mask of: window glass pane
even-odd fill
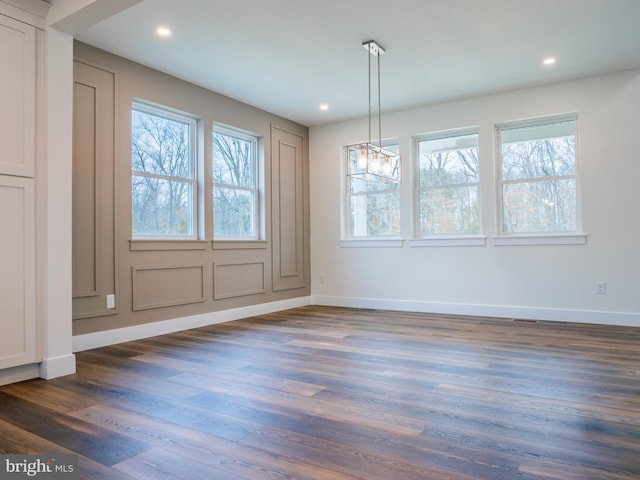
[[[174,181],[146,176],[132,175],[132,224],[133,234],[146,235],[192,235],[192,185],[188,182]]]
[[[214,221],[214,238],[224,237],[228,238],[247,239],[256,238],[258,234],[258,208],[257,203],[259,196],[256,159],[257,138],[222,127],[215,127],[212,138],[213,209]]]
[[[247,187],[253,187],[255,183],[254,177],[253,142],[247,139],[241,138],[226,134],[214,132],[213,137],[213,181],[216,183]]]
[[[574,121],[545,125],[539,128],[530,127],[502,131],[502,176],[503,180],[529,179],[547,177],[574,176],[576,163],[575,148]],[[544,133],[555,135],[548,138],[535,138]],[[571,127],[568,131],[567,124]],[[513,140],[509,142],[504,139]]]
[[[447,234],[476,233],[480,231],[480,210],[477,185],[451,188],[437,188],[425,190],[420,193],[420,230],[422,234]]]
[[[390,191],[398,191],[399,185],[398,183],[388,183],[384,184],[366,181],[359,178],[350,178],[350,193],[378,193]]]
[[[255,237],[255,192],[248,190],[241,190],[216,186],[213,190],[214,200],[214,232],[216,236],[240,238],[243,237]]]
[[[563,180],[513,183],[503,185],[503,233],[558,232],[576,231],[577,227],[576,210],[576,179],[561,179]]]
[[[399,235],[400,231],[399,188],[399,183],[389,183],[385,184],[365,181],[359,178],[349,177],[347,186],[349,195],[348,204],[348,220],[349,236],[354,237],[394,235]],[[398,143],[392,144],[383,144],[384,148],[396,153],[400,152]],[[357,162],[357,156],[352,151],[351,157],[347,160]]]
[[[418,141],[420,186],[423,187],[475,183],[479,182],[478,134],[458,136]]]
[[[349,222],[350,234],[355,237],[362,236],[391,235],[398,235],[400,232],[400,227],[399,220],[400,216],[399,205],[399,195],[396,193],[380,193],[378,194],[373,194],[353,196],[349,197]]]
[[[164,175],[174,177],[191,178],[190,125],[188,123],[133,109],[132,114],[132,171]]]
[[[470,133],[422,139],[417,142],[418,152],[419,184],[419,213],[417,230],[423,235],[458,234],[478,233],[480,229],[479,180],[479,153],[477,133]]]
[[[132,221],[132,235],[194,237],[193,223],[195,212],[194,200],[196,184],[193,146],[194,122],[190,118],[154,107],[133,104],[131,114]]]

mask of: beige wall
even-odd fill
[[[79,335],[307,296],[310,292],[309,263],[308,128],[170,76],[86,45],[76,42],[74,46],[76,89],[74,155],[74,309],[73,334]],[[186,112],[199,118],[200,156],[207,166],[201,174],[201,187],[205,187],[200,215],[203,219],[200,240],[180,242],[131,241],[130,107],[134,97]],[[206,187],[210,173],[207,160],[211,157],[210,137],[214,121],[251,132],[261,137],[264,156],[264,239],[256,242],[212,242],[212,218],[211,193]],[[116,294],[116,309],[106,309],[106,297],[110,294]],[[96,118],[95,125],[86,119]]]

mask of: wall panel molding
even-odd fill
[[[172,240],[156,239],[152,240],[136,239],[129,239],[129,251],[180,251],[203,250],[208,249],[208,242],[203,240]]]
[[[115,183],[115,73],[77,59],[74,63],[73,156],[73,235],[72,253],[73,275],[73,319],[88,318],[116,314],[118,309],[107,309],[106,295],[116,294],[116,280],[115,217],[116,208]]]
[[[226,263],[218,262],[213,262],[213,296],[214,300],[252,295],[265,293],[265,261],[256,262],[244,261],[242,262],[230,262]]]
[[[174,266],[132,266],[132,311],[137,311],[204,302],[205,298],[205,265],[176,265]]]
[[[303,138],[299,135],[272,125],[271,135],[272,185],[272,224],[273,238],[272,247],[273,269],[272,276],[273,290],[278,291],[306,287],[305,265],[304,206],[304,169]]]
[[[97,273],[100,267],[96,253],[100,240],[96,227],[96,219],[97,215],[96,206],[97,199],[96,164],[97,159],[96,144],[97,125],[96,110],[97,87],[86,82],[74,81],[74,139],[73,174],[73,298],[99,296]]]

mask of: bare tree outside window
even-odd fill
[[[430,137],[418,140],[419,172],[419,232],[424,235],[457,234],[480,233],[479,168],[478,133],[473,134]]]
[[[510,129],[503,129],[501,133],[502,217],[502,231],[506,233],[549,232],[571,232],[577,230],[577,192],[576,177],[575,120]]]
[[[214,238],[227,238],[248,239],[257,237],[257,202],[259,198],[259,192],[257,182],[257,138],[216,127],[213,136],[213,200]]]
[[[132,125],[131,157],[132,167],[132,231],[134,236],[193,236],[193,228],[195,176],[192,146],[192,139],[194,123],[191,119],[179,119],[172,115],[163,116],[162,112],[150,111],[140,108],[132,108]]]

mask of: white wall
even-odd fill
[[[630,71],[384,114],[382,136],[399,138],[405,178],[401,186],[402,238],[412,238],[411,209],[413,182],[410,172],[412,136],[429,132],[478,125],[480,132],[483,232],[488,238],[485,246],[461,247],[410,247],[406,241],[400,248],[340,248],[344,173],[341,157],[343,145],[363,140],[366,135],[366,118],[313,127],[310,134],[312,296],[314,303],[444,313],[457,313],[640,326],[640,252],[637,241],[640,235],[639,191],[640,167],[638,116],[640,109],[640,70]],[[496,235],[493,129],[495,123],[568,112],[578,112],[578,161],[583,230],[587,235],[586,245],[494,246],[490,239]],[[606,295],[594,294],[595,280],[606,280]]]
[[[45,161],[42,178],[44,183],[42,257],[44,264],[42,286],[42,359],[39,376],[47,379],[75,373],[75,357],[72,353],[71,330],[71,173],[72,137],[72,58],[73,40],[71,36],[52,28],[46,28],[46,50],[44,99],[45,105]]]

